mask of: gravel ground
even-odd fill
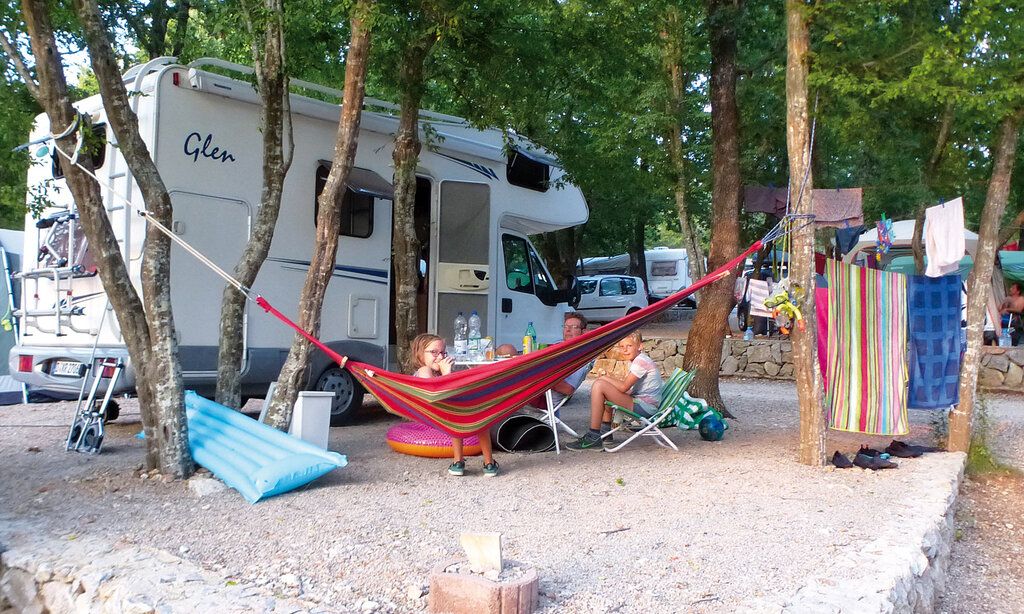
[[[1024,478],[1019,472],[1024,471],[1024,404],[1019,396],[993,395],[988,398],[988,444],[998,459],[1018,472],[988,474],[968,477],[963,486],[956,513],[957,540],[954,544],[948,586],[939,610],[953,614],[1024,613],[1024,491]]]
[[[167,549],[238,582],[255,584],[282,595],[295,595],[345,612],[373,599],[383,611],[414,611],[425,607],[426,598],[414,598],[427,583],[430,567],[459,555],[458,536],[462,530],[498,530],[504,534],[506,557],[538,567],[544,612],[730,612],[745,600],[798,590],[806,576],[826,569],[838,552],[855,552],[877,536],[880,523],[898,523],[901,515],[912,513],[920,482],[935,471],[934,455],[902,461],[899,469],[873,473],[855,469],[839,471],[802,466],[796,462],[797,416],[793,383],[733,380],[723,383],[723,393],[737,417],[721,443],[703,443],[695,432],[671,432],[681,451],[665,450],[646,440],[613,455],[594,451],[497,456],[504,474],[495,479],[482,479],[480,459],[470,459],[466,478],[447,477],[447,461],[396,455],[384,445],[385,429],[399,421],[367,403],[359,426],[332,429],[330,448],[348,455],[351,464],[304,489],[252,505],[230,490],[197,499],[182,482],[142,479],[133,472],[142,462],[143,442],[132,437],[140,429],[132,402],[123,403],[122,417],[110,426],[102,453],[96,457],[62,451],[73,403],[0,407],[0,525],[6,516],[38,523],[42,530],[75,532]],[[829,450],[855,451],[861,442],[884,448],[889,439],[840,434],[829,438]],[[562,412],[570,426],[586,422],[588,390],[582,390]],[[930,414],[912,412],[913,432],[905,442],[931,443]]]

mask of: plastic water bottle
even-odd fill
[[[479,359],[480,355],[481,327],[481,320],[476,310],[473,310],[468,321],[468,352],[471,358],[475,359]]]
[[[531,350],[535,350],[537,347],[537,334],[532,321],[530,321],[526,330],[525,335],[531,337]]]
[[[454,321],[454,349],[456,355],[463,356],[467,353],[468,345],[467,326],[467,320],[460,310]]]
[[[1009,331],[1008,327],[1004,327],[998,341],[998,347],[1012,347],[1012,338]]]
[[[744,333],[743,337],[744,341],[752,341],[754,338],[754,332],[751,326],[748,326]]]

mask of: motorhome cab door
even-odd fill
[[[501,259],[496,294],[498,299],[499,325],[497,343],[511,343],[521,350],[522,340],[529,323],[533,322],[540,343],[553,343],[561,340],[562,315],[566,310],[566,304],[559,305],[551,299],[557,289],[550,274],[529,240],[523,235],[505,230],[501,234]],[[551,309],[557,305],[559,309]]]

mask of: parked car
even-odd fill
[[[581,299],[577,310],[583,313],[589,320],[597,322],[608,322],[648,306],[647,291],[642,279],[637,277],[621,275],[596,275],[578,277],[581,294]]]

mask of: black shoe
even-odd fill
[[[832,464],[838,468],[850,468],[855,465],[844,455],[838,451],[836,451],[833,456],[831,460]]]
[[[864,445],[859,448],[858,454],[862,454],[866,456],[873,457],[877,457],[881,456],[882,452],[878,450],[876,450]]]
[[[866,469],[876,470],[899,467],[896,463],[882,458],[879,456],[871,456],[859,453],[854,457],[853,465]]]
[[[599,435],[589,431],[575,441],[566,444],[566,448],[574,450],[602,450],[602,441]]]
[[[920,456],[925,453],[938,452],[939,448],[928,446],[924,446],[908,444],[894,439],[891,444],[885,450],[893,456],[904,458],[915,458]]]

